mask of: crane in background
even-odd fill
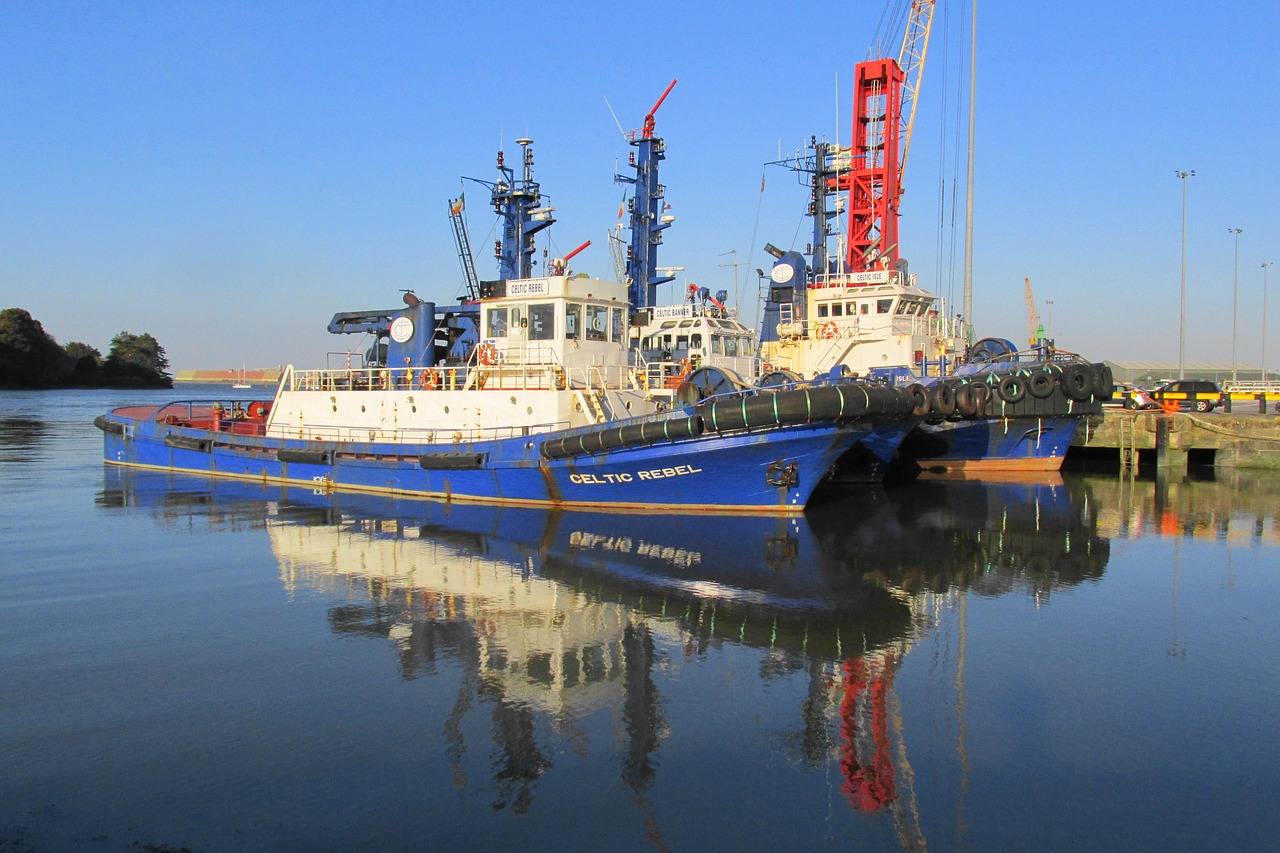
[[[1045,337],[1045,329],[1036,308],[1032,286],[1028,276],[1024,281],[1026,303],[1028,316],[1030,339],[1030,345],[1034,347]]]

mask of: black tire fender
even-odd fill
[[[1034,397],[1042,399],[1052,395],[1056,384],[1052,375],[1047,369],[1042,368],[1036,370],[1031,373],[1027,383],[1029,393]]]
[[[1019,402],[1025,397],[1027,389],[1027,383],[1021,375],[1014,373],[1006,376],[1002,379],[997,387],[997,393],[1001,400],[1008,404],[1015,404]]]

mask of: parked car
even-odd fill
[[[1160,387],[1151,392],[1152,399],[1161,405],[1176,404],[1179,409],[1201,412],[1210,412],[1224,403],[1223,394],[1220,387],[1214,382],[1203,380],[1175,380]]]
[[[1103,406],[1116,407],[1133,410],[1143,410],[1160,408],[1160,404],[1156,403],[1149,392],[1139,386],[1122,382],[1115,382],[1113,396],[1108,400],[1103,402]]]

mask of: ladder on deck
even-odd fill
[[[574,393],[581,408],[593,423],[604,423],[608,418],[607,407],[599,391],[590,390],[579,390]]]

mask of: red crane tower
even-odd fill
[[[845,269],[854,273],[880,269],[895,269],[899,258],[898,223],[903,171],[910,142],[918,88],[924,65],[935,0],[914,0],[898,59],[882,58],[860,63],[855,67],[855,88],[850,170],[837,178],[836,188],[849,191],[848,207],[849,219]]]

